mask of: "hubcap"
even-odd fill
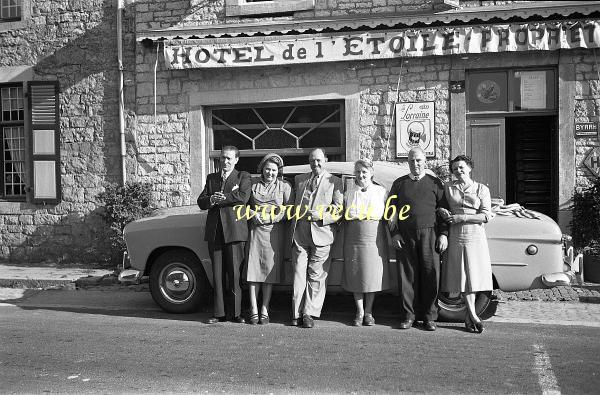
[[[196,291],[196,280],[194,274],[190,268],[183,264],[174,262],[168,265],[160,272],[159,279],[159,283],[160,291],[165,298],[171,303],[180,304],[187,302],[192,297]]]
[[[465,310],[465,305],[460,293],[440,293],[438,300],[439,307],[448,311],[459,312]]]

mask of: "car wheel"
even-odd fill
[[[465,317],[466,306],[460,294],[461,293],[447,293],[441,292],[438,297],[439,313],[439,319],[445,321],[459,321],[463,322]],[[498,303],[492,299],[492,291],[486,291],[477,293],[475,305],[477,315],[483,319],[491,317],[495,312]]]
[[[203,268],[200,261],[195,254],[186,250],[170,250],[163,253],[156,258],[151,268],[149,278],[149,285],[152,297],[159,306],[164,310],[170,313],[188,313],[196,311],[202,302],[203,296],[206,295],[209,285]]]

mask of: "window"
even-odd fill
[[[25,167],[26,163],[25,152],[24,104],[23,87],[17,85],[15,86],[5,86],[0,89],[0,97],[1,117],[0,121],[1,131],[2,150],[1,161],[2,177],[0,182],[1,188],[0,196],[8,198],[25,198]]]
[[[260,15],[294,13],[292,12],[298,11],[311,10],[315,8],[315,0],[226,0],[226,16],[233,16]]]
[[[59,148],[58,95],[58,82],[31,82],[27,84],[29,102],[27,107],[25,102],[24,88],[22,84],[0,84],[0,140],[1,144],[0,163],[0,198],[7,200],[16,200],[25,201],[30,193],[29,200],[34,203],[57,203],[60,197]]]
[[[17,21],[21,20],[22,14],[22,0],[0,0],[0,21]]]
[[[468,71],[466,87],[467,95],[467,105],[469,113],[478,112],[494,112],[555,111],[557,107],[556,85],[557,83],[556,70],[552,68],[544,69],[532,68],[521,69],[478,71]]]
[[[218,169],[221,146],[234,145],[240,149],[240,161],[237,168],[254,173],[261,158],[269,152],[275,152],[281,155],[287,165],[306,163],[309,152],[318,146],[325,150],[330,160],[343,160],[344,122],[343,103],[338,101],[329,101],[325,102],[307,102],[248,106],[240,107],[218,107],[210,109],[210,128],[209,155],[214,169]]]

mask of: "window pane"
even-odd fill
[[[12,87],[10,88],[2,88],[0,91],[0,95],[2,99],[0,102],[2,109],[2,121],[15,121],[24,119],[24,108],[23,91],[22,87]]]
[[[236,146],[239,150],[246,149],[252,149],[252,142],[238,133],[232,130],[223,130],[214,133],[213,140],[213,150],[220,150],[222,146],[228,145],[232,145]]]
[[[259,137],[256,141],[256,149],[262,149],[271,148],[275,149],[280,148],[296,148],[296,139],[289,135],[279,129],[272,129],[274,130],[269,130]]]
[[[341,146],[340,137],[340,133],[339,128],[317,128],[306,135],[300,142],[300,147],[304,148],[321,147],[337,147]]]
[[[24,127],[20,126],[14,127],[4,127],[2,134],[2,158],[4,162],[4,172],[3,177],[5,181],[4,189],[3,193],[7,196],[23,196],[25,184],[25,160]]]
[[[260,108],[256,109],[262,120],[266,122],[269,127],[281,127],[290,114],[295,111],[295,107],[285,106],[287,107],[274,107]]]

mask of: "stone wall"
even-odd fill
[[[118,75],[116,45],[116,0],[26,0],[23,7],[30,7],[30,18],[23,21],[22,28],[0,32],[0,67],[33,66],[34,80],[58,80],[60,85],[60,133],[62,200],[58,205],[35,205],[24,202],[0,202],[0,261],[17,263],[46,261],[59,263],[102,262],[109,256],[110,249],[106,248],[105,226],[96,214],[99,204],[97,196],[106,181],[116,182],[120,179],[118,139]],[[127,63],[132,64],[134,36],[131,10],[125,17]]]
[[[575,66],[576,89],[574,122],[600,122],[600,57],[596,56],[595,52],[585,51],[571,51],[571,55],[568,60]],[[576,174],[576,186],[581,187],[589,184],[589,181],[596,177],[583,163],[586,156],[591,149],[600,146],[600,141],[598,137],[575,137],[576,163],[577,167]]]

